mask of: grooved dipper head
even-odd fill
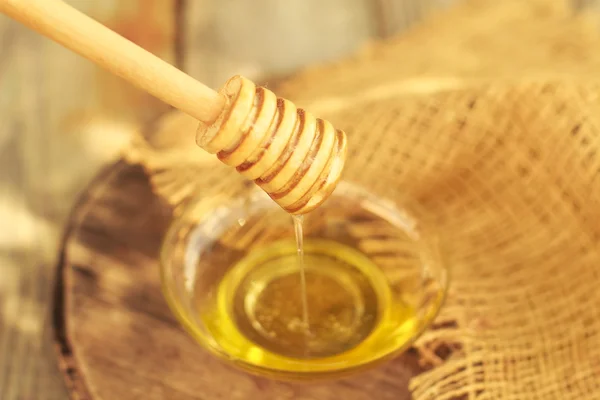
[[[234,75],[219,92],[227,98],[227,105],[218,119],[210,126],[201,125],[197,131],[196,142],[203,149],[214,154],[224,163],[235,168],[244,176],[255,181],[274,201],[290,214],[304,214],[319,206],[334,190],[341,176],[347,153],[347,142],[345,132],[336,129],[327,121],[316,118],[287,100],[279,98],[265,88],[257,87],[248,79]]]

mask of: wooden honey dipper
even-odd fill
[[[315,117],[286,100],[240,76],[231,77],[218,93],[60,0],[0,0],[0,11],[41,34],[55,41],[200,121],[196,136],[196,144],[207,152],[217,155],[218,159],[253,181],[286,211],[292,214],[304,214],[319,206],[332,193],[340,178],[346,158],[346,135],[326,121]]]

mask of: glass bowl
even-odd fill
[[[303,217],[303,263],[299,261],[293,218],[281,209],[260,189],[232,171],[223,170],[223,178],[210,183],[177,213],[166,235],[161,252],[161,277],[164,294],[170,307],[182,325],[199,344],[219,358],[246,371],[265,377],[287,380],[314,380],[340,377],[370,368],[403,352],[430,324],[440,308],[448,288],[448,269],[444,257],[443,242],[427,215],[426,209],[413,199],[403,199],[401,195],[386,197],[381,194],[394,185],[362,179],[353,181],[345,177],[331,196],[319,208]]]

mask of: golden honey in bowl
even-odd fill
[[[183,301],[186,307],[175,307],[188,330],[203,345],[216,354],[251,372],[278,378],[301,380],[334,377],[369,367],[396,354],[411,343],[438,310],[445,290],[445,273],[434,245],[412,230],[411,223],[402,213],[342,181],[329,200],[304,217],[303,232],[295,231],[291,217],[261,192],[252,191],[239,198],[210,207],[203,206],[197,217],[184,219],[187,227],[175,224],[166,242],[174,247],[169,252],[181,254],[181,267],[185,272]],[[299,258],[299,243],[304,256]],[[302,243],[294,233],[301,233]]]

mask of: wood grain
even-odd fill
[[[148,181],[141,168],[119,162],[98,176],[79,201],[69,221],[60,264],[55,317],[63,371],[71,391],[71,397],[98,400],[143,398],[148,399],[245,399],[254,397],[264,399],[381,399],[408,400],[408,379],[418,371],[416,355],[408,353],[376,370],[349,379],[328,383],[301,385],[272,381],[248,375],[226,365],[204,351],[181,329],[161,296],[157,258],[161,241],[171,217],[171,209],[151,193]]]
[[[188,1],[185,17],[185,28],[184,33],[186,48],[194,49],[185,55],[184,68],[191,75],[213,87],[219,87],[231,76],[239,74],[259,83],[265,79],[290,74],[300,67],[317,62],[331,61],[354,52],[367,39],[375,35],[377,30],[372,5],[376,3],[371,0],[309,0],[281,2],[277,0],[257,0],[250,2],[228,2],[208,0]],[[210,59],[212,63],[206,63],[205,59]],[[311,26],[307,30],[307,20]]]
[[[0,15],[0,173],[0,314],[0,400],[65,400],[67,395],[52,343],[49,309],[57,255],[63,226],[75,198],[103,164],[113,161],[133,131],[169,108],[164,104],[95,66],[91,63],[5,17]],[[173,1],[107,1],[69,0],[70,4],[108,25],[164,59],[173,60]]]
[[[433,9],[442,8],[460,0],[290,0],[283,3],[277,0],[255,0],[251,2],[228,2],[209,0],[195,0],[187,2],[186,11],[182,18],[184,28],[182,34],[187,50],[183,66],[187,73],[214,88],[219,88],[231,75],[240,74],[260,84],[267,82],[271,86],[278,80],[308,66],[332,61],[351,56],[373,40],[390,37],[407,29],[423,19]]]
[[[134,85],[205,123],[212,123],[222,111],[226,100],[213,90],[132,42],[90,17],[60,0],[4,0],[0,5],[0,11],[35,31],[57,42]]]

